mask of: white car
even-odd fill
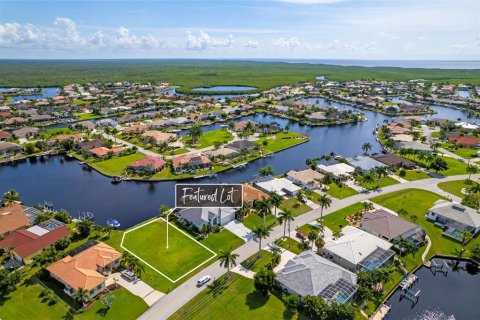
[[[130,281],[134,281],[136,279],[135,274],[131,271],[127,269],[121,272],[121,275],[125,278]]]
[[[200,287],[212,279],[211,278],[209,275],[206,275],[204,276],[197,281],[197,287]]]

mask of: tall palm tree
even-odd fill
[[[362,148],[363,151],[366,155],[371,151],[372,147],[371,143],[367,142],[365,143],[363,143]]]
[[[74,294],[74,299],[76,300],[80,307],[84,305],[84,301],[89,298],[88,290],[79,287],[77,291]]]
[[[269,201],[274,208],[274,217],[276,223],[277,213],[277,209],[281,204],[283,199],[282,198],[277,192],[274,191],[270,194]]]
[[[290,210],[284,209],[283,210],[280,214],[280,216],[279,218],[280,222],[284,224],[284,233],[283,237],[285,238],[286,234],[286,230],[287,224],[288,224],[294,219],[293,214]]]
[[[386,167],[382,166],[383,167],[377,167],[374,169],[374,173],[377,175],[377,180],[378,188],[380,185],[380,180],[382,177],[386,177],[388,174],[388,169]]]
[[[230,246],[230,248],[225,250],[220,250],[218,259],[220,262],[220,266],[226,268],[227,270],[227,274],[231,273],[230,272],[230,267],[235,267],[237,264],[236,260],[239,256],[238,254],[234,253],[233,254],[233,250]]]
[[[361,178],[360,178],[363,183],[369,185],[367,184],[372,184],[375,180],[375,176],[371,173],[370,172],[361,176]]]
[[[262,239],[266,239],[266,237],[270,235],[270,229],[265,226],[259,226],[252,230],[252,231],[255,237],[258,238],[259,242],[259,253],[262,247]]]
[[[307,236],[308,239],[311,243],[310,247],[311,246],[313,249],[313,243],[315,242],[318,237],[318,232],[314,230],[310,230]]]
[[[269,199],[265,199],[262,201],[256,201],[254,205],[257,210],[262,214],[263,218],[263,226],[265,226],[266,220],[266,215],[271,213],[272,204],[270,203]]]
[[[324,247],[325,243],[324,239],[321,237],[317,237],[319,238],[315,239],[315,245],[317,248],[317,250],[322,249]]]
[[[478,173],[478,167],[475,165],[468,165],[466,168],[467,173],[469,173],[469,175],[468,179],[470,180],[472,174],[474,174]]]
[[[330,207],[332,201],[326,194],[322,194],[318,199],[321,209],[321,216],[320,220],[323,221],[323,213],[324,209]]]
[[[19,193],[12,189],[4,193],[3,198],[2,205],[4,206],[8,206],[12,204],[17,201],[20,201],[20,197]]]
[[[117,142],[117,135],[119,132],[119,130],[117,128],[113,127],[112,127],[110,131],[110,134],[114,137],[115,145]]]

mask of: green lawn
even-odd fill
[[[430,178],[432,177],[426,173],[422,171],[416,170],[404,170],[406,171],[406,175],[404,177],[400,177],[408,181],[412,181]],[[400,170],[396,170],[396,175],[400,176],[399,174]]]
[[[448,144],[444,144],[444,148],[453,153],[465,159],[467,159],[471,157],[477,157],[477,152],[480,150],[476,149],[466,148],[460,148],[462,147],[457,148],[447,143]]]
[[[297,231],[307,236],[311,230],[312,231],[319,232],[320,229],[317,227],[308,223],[296,229],[296,231]]]
[[[360,181],[360,185],[364,188],[368,190],[373,190],[379,188],[385,187],[391,185],[397,184],[400,182],[390,177],[381,177],[379,182],[376,178],[375,181],[372,183],[366,183],[362,181]]]
[[[298,255],[299,254],[303,251],[299,249],[298,245],[300,242],[295,239],[292,238],[287,236],[287,237],[284,238],[282,237],[276,240],[275,239],[275,244]]]
[[[166,156],[174,155],[178,155],[183,154],[188,152],[190,151],[184,148],[178,148],[170,151],[161,152],[160,154]]]
[[[169,249],[166,248],[166,223],[161,220],[157,220],[125,234],[123,244],[124,247],[173,280],[175,280],[188,273],[198,266],[214,256],[214,254],[177,229],[171,224],[169,228]]]
[[[273,153],[309,140],[308,136],[303,135],[299,133],[293,132],[278,132],[280,133],[270,134],[262,137],[256,142],[266,155],[267,154]],[[266,141],[266,145],[263,143]]]
[[[96,115],[92,113],[76,113],[75,116],[76,117],[81,120],[88,120],[100,118],[102,117],[100,115]]]
[[[253,280],[252,280],[233,273],[233,279],[225,283],[217,289],[210,288],[203,291],[181,308],[168,319],[173,320],[181,319],[204,320],[221,320],[228,319],[232,320],[265,319],[289,319],[293,320],[297,319],[297,315],[292,315],[281,300],[275,295],[263,296],[253,287]],[[218,280],[224,281],[224,276]]]
[[[228,142],[232,140],[233,140],[233,135],[226,129],[218,129],[220,130],[216,130],[205,132],[201,135],[200,139],[196,145],[191,145],[194,147],[198,149],[202,149],[211,146],[213,146],[215,142],[227,143]],[[191,138],[189,137],[184,137],[183,140],[186,144],[190,144],[191,142]]]
[[[324,226],[327,227],[333,231],[340,231],[340,229],[348,225],[348,223],[345,219],[346,217],[351,215],[361,210],[363,207],[361,203],[356,203],[339,210],[324,216],[323,223]]]
[[[346,186],[344,187],[340,187],[335,183],[331,183],[328,188],[326,192],[333,197],[339,199],[343,199],[359,193],[355,190],[351,188]]]
[[[261,269],[266,267],[272,260],[273,255],[270,251],[262,250],[261,251],[256,253],[245,260],[240,264],[245,268],[250,270],[254,272],[258,272]]]
[[[144,154],[137,153],[124,156],[115,156],[110,159],[102,161],[96,162],[89,162],[90,165],[95,169],[107,175],[112,176],[119,176],[123,175],[124,171],[128,166],[131,163],[137,160],[144,158],[145,156]]]
[[[440,157],[442,158],[447,162],[448,168],[447,170],[443,171],[439,171],[439,174],[446,176],[467,174],[466,170],[467,164],[459,161],[455,159],[448,157]],[[403,157],[413,161],[420,165],[420,166],[428,168],[428,165],[426,161],[421,161],[415,156],[415,157],[412,155],[408,155]]]
[[[464,188],[469,188],[467,187],[471,186],[464,182],[466,181],[464,180],[458,180],[454,181],[444,182],[438,184],[438,187],[443,190],[447,192],[462,198],[466,196],[460,191]]]
[[[283,202],[280,206],[281,210],[283,208],[290,210],[294,216],[298,216],[312,210],[309,206],[301,202],[295,197],[281,201]]]
[[[0,313],[3,320],[38,319],[73,319],[69,313],[70,307],[65,301],[59,299],[57,303],[53,305],[43,299],[40,295],[43,287],[36,283],[31,283],[29,281],[19,286],[16,291],[5,297],[0,298]],[[106,319],[135,319],[148,309],[147,305],[141,298],[130,293],[126,290],[122,288],[111,293],[115,296],[111,309],[106,312],[101,302],[97,300],[87,309],[76,314],[74,318],[83,320]]]
[[[169,166],[160,172],[157,173],[153,175],[151,179],[162,180],[173,180],[177,179],[190,178],[196,176],[223,171],[231,167],[230,166],[214,165],[214,168],[193,173],[175,174],[174,174]]]
[[[202,240],[198,239],[202,244],[214,251],[218,253],[220,250],[235,249],[239,247],[245,243],[242,239],[226,229],[224,229],[218,233],[212,233]]]
[[[254,212],[252,212],[245,218],[242,221],[245,226],[251,230],[252,230],[261,225],[263,225],[263,216]],[[275,222],[275,218],[272,210],[272,214],[270,214],[266,215],[265,220],[265,225],[268,227],[272,227],[276,225]],[[277,223],[278,225],[278,221],[277,219]]]

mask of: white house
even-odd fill
[[[235,219],[235,215],[236,209],[232,208],[223,208],[218,207],[214,208],[189,208],[179,211],[177,214],[180,218],[191,223],[200,230],[204,226],[209,224],[212,226],[223,226]]]
[[[294,196],[302,189],[291,181],[287,179],[283,178],[276,178],[266,181],[258,182],[254,182],[257,187],[265,192],[270,193],[275,192],[282,196]]]
[[[327,165],[322,165],[324,164],[317,165],[317,170],[324,174],[331,173],[336,180],[341,180],[350,178],[352,174],[355,170],[355,168],[347,164],[343,163],[335,163],[337,164]]]

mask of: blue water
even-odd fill
[[[45,91],[43,93],[34,95],[24,95],[12,96],[12,102],[15,102],[23,100],[35,100],[39,99],[52,98],[58,95],[58,94],[60,90],[58,87],[47,87],[45,88],[41,88]],[[0,91],[3,91],[11,88],[0,88]]]
[[[213,91],[248,91],[257,89],[256,87],[246,86],[213,86],[211,87],[201,87],[193,88],[192,91],[206,91],[204,92]]]

